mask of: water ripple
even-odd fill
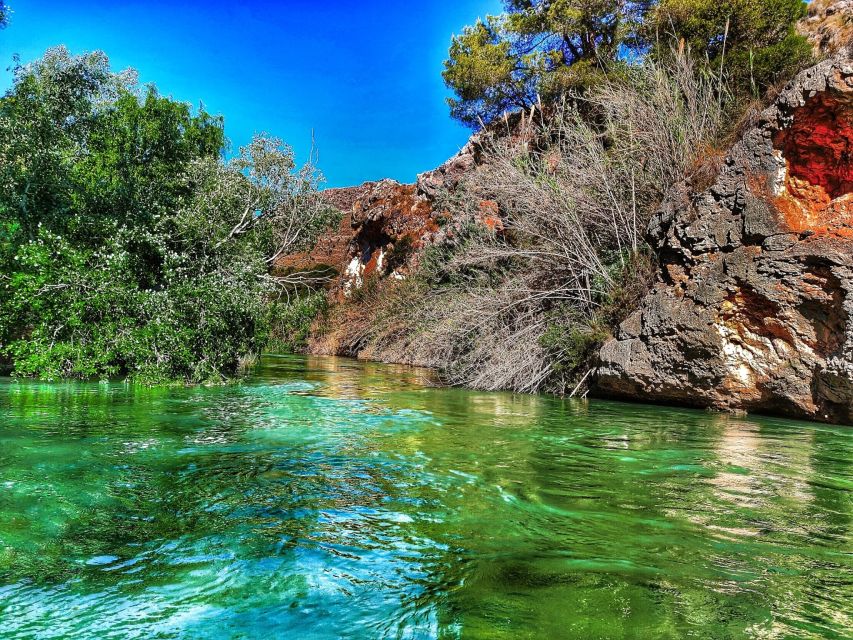
[[[46,384],[0,381],[0,639],[48,638],[442,638],[842,638],[853,627],[851,529],[853,518],[853,431],[773,419],[739,418],[677,409],[429,388],[421,371],[331,359],[276,358],[266,361],[254,381],[236,387],[145,390],[123,385]]]

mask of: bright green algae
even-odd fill
[[[853,626],[852,522],[853,430],[762,418],[738,418],[678,409],[429,388],[413,370],[322,359],[268,358],[252,381],[239,387],[149,389],[118,384],[46,384],[0,380],[0,638],[547,638],[844,638]]]

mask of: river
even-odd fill
[[[0,379],[0,638],[357,639],[517,639],[846,638],[853,627],[853,429],[766,418],[729,416],[682,409],[433,388],[419,370],[323,358],[266,357],[254,376],[242,385],[207,388],[145,388],[121,384],[45,383]]]

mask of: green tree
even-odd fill
[[[759,94],[772,84],[791,75],[811,61],[812,51],[806,39],[795,32],[796,22],[806,14],[806,3],[798,0],[506,0],[504,13],[478,22],[453,39],[443,73],[445,83],[456,95],[448,101],[454,118],[475,129],[508,111],[530,108],[540,98],[546,103],[569,91],[580,91],[602,80],[603,71],[614,71],[614,62],[650,52],[658,58],[667,57],[680,40],[689,46],[694,57],[707,60],[716,72],[722,67],[736,92]]]
[[[298,170],[291,150],[276,139],[259,138],[227,163],[223,158],[225,143],[222,119],[160,95],[153,86],[140,87],[133,72],[113,73],[103,53],[74,56],[58,47],[33,64],[16,67],[14,87],[0,101],[0,357],[16,374],[46,378],[118,376],[150,382],[219,380],[237,374],[242,357],[259,352],[265,335],[266,305],[282,285],[269,275],[271,259],[283,244],[296,250],[313,241],[325,211],[318,203],[316,172],[311,165]]]
[[[581,87],[591,82],[606,65],[617,58],[621,47],[633,45],[638,25],[651,4],[652,0],[507,0],[505,14],[490,17],[464,29],[463,33],[453,39],[443,74],[446,84],[457,95],[449,101],[453,117],[472,127],[491,121],[506,111],[527,108],[536,103],[538,97],[547,100],[573,87]]]
[[[812,49],[805,37],[796,34],[795,25],[807,12],[807,4],[801,0],[662,0],[649,14],[644,30],[644,36],[658,55],[666,55],[671,49],[672,37],[684,42],[695,55],[706,57],[713,69],[724,69],[735,91],[748,91],[758,95],[771,85],[795,73],[812,60]]]
[[[7,26],[10,12],[9,7],[1,0],[0,1],[0,30],[6,26]]]

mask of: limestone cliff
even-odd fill
[[[733,148],[715,184],[702,194],[691,194],[686,184],[674,189],[649,227],[648,240],[660,258],[660,280],[638,310],[621,325],[618,335],[601,349],[596,390],[605,395],[728,410],[760,411],[833,422],[853,423],[853,60],[846,53],[800,74]]]

